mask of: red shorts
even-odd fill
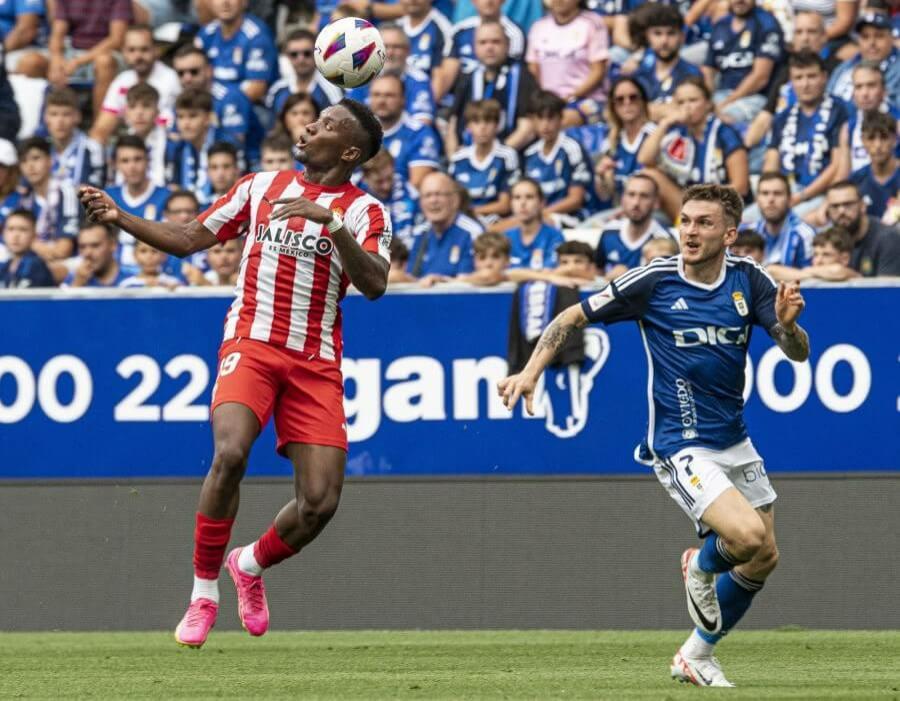
[[[263,428],[274,413],[278,452],[282,454],[285,444],[296,443],[330,446],[347,450],[346,422],[343,405],[343,379],[339,364],[319,358],[310,359],[297,351],[245,338],[227,340],[220,348],[218,377],[212,393],[211,415],[220,404],[232,402],[241,404],[252,410]]]

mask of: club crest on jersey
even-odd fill
[[[749,47],[751,43],[752,37],[750,29],[744,31],[741,35],[739,42],[740,47],[745,49]]]
[[[345,213],[345,210],[339,206],[335,206],[331,208],[332,213],[339,217],[343,217]]]
[[[737,291],[732,294],[732,298],[736,309],[741,316],[745,317],[749,315],[749,308],[742,292]]]
[[[305,257],[312,254],[326,256],[331,254],[334,249],[334,243],[330,238],[318,232],[296,231],[288,228],[284,229],[278,228],[273,229],[264,224],[258,224],[255,240],[260,243],[271,243],[277,245],[279,253],[296,257]]]

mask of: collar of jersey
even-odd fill
[[[684,261],[682,255],[677,255],[677,271],[680,278],[689,285],[706,290],[713,290],[719,287],[725,279],[727,264],[724,258],[723,260],[721,270],[716,280],[710,284],[703,283],[691,280],[686,277],[684,269]]]

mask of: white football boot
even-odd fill
[[[675,654],[670,667],[671,676],[678,681],[704,687],[734,687],[735,685],[728,681],[723,672],[720,664],[716,657],[688,657],[680,650]]]
[[[681,556],[681,566],[685,587],[688,611],[695,625],[702,631],[712,634],[719,633],[722,625],[721,614],[716,592],[716,583],[715,574],[692,570],[691,563],[699,552],[697,548],[688,548]]]

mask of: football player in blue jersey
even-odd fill
[[[763,169],[767,171],[779,171],[788,176],[793,184],[791,206],[800,217],[822,204],[824,193],[830,184],[840,178],[844,169],[838,150],[841,126],[848,118],[843,101],[824,93],[828,77],[823,61],[819,55],[811,51],[802,51],[789,56],[790,79],[797,96],[796,104],[776,116],[773,126],[771,143],[766,152]]]
[[[762,235],[764,241],[763,264],[769,266],[769,272],[777,279],[793,279],[788,275],[780,274],[784,267],[798,269],[810,265],[813,253],[812,244],[815,233],[813,227],[806,223],[791,209],[790,198],[790,182],[784,174],[776,171],[762,173],[758,181],[755,199],[762,217],[757,221],[749,223],[753,230]]]
[[[546,203],[545,214],[554,214],[569,220],[575,220],[583,218],[587,195],[594,185],[589,157],[580,143],[562,132],[563,113],[566,102],[550,91],[539,91],[532,101],[532,118],[539,139],[525,151],[523,172],[541,184]]]
[[[495,99],[468,102],[464,111],[466,128],[472,137],[472,145],[460,149],[451,157],[448,173],[468,191],[473,212],[487,224],[510,212],[510,185],[520,177],[518,155],[514,149],[500,143],[497,138],[501,113],[501,106]]]
[[[670,110],[675,88],[685,77],[693,75],[700,76],[701,72],[699,68],[681,58],[680,54],[684,39],[684,23],[680,12],[675,6],[651,3],[643,13],[646,24],[644,35],[647,46],[634,77],[644,86],[650,105],[649,114],[651,119],[658,121]]]
[[[778,561],[773,506],[776,497],[761,459],[750,440],[742,418],[747,350],[753,325],[763,327],[790,359],[801,363],[809,357],[809,336],[796,322],[805,303],[795,283],[777,285],[754,261],[727,255],[727,247],[735,241],[742,212],[742,198],[734,189],[719,185],[696,185],[685,191],[680,216],[681,254],[630,271],[584,301],[565,310],[546,328],[524,370],[501,381],[498,388],[505,405],[512,410],[521,397],[532,414],[537,379],[571,335],[591,322],[637,321],[647,351],[649,415],[647,434],[634,456],[651,467],[667,492],[691,518],[704,541],[701,548],[688,548],[681,557],[688,609],[696,628],[672,659],[671,676],[701,686],[731,686],[713,653],[715,645],[742,618]]]
[[[658,188],[655,180],[647,174],[638,172],[628,179],[621,199],[621,211],[624,216],[609,222],[603,226],[595,252],[594,262],[600,274],[611,280],[640,265],[643,247],[652,239],[659,238],[674,240],[674,236],[653,217],[654,211],[659,207]]]
[[[710,39],[710,49],[703,71],[710,88],[716,87],[714,99],[718,116],[730,123],[749,123],[766,102],[765,91],[769,84],[775,64],[783,57],[783,37],[781,28],[774,16],[756,5],[754,0],[729,0],[730,13],[714,24]]]
[[[411,66],[407,61],[410,54],[410,40],[398,25],[383,25],[379,27],[385,46],[386,56],[382,74],[394,73],[403,79],[406,111],[412,119],[429,125],[434,122],[436,107],[429,76],[419,69]],[[346,92],[348,97],[369,104],[370,82]]]
[[[410,65],[424,72],[431,78],[433,70],[441,64],[445,49],[451,40],[452,26],[449,20],[432,6],[432,0],[400,0],[399,4],[403,7],[405,14],[400,20],[399,24],[410,40],[411,49],[409,61]]]
[[[404,109],[404,84],[401,78],[392,74],[378,76],[371,84],[370,95],[371,110],[379,120],[384,131],[384,146],[395,159],[395,167],[400,176],[414,187],[418,187],[425,175],[439,168],[440,154],[440,144],[438,135],[432,127],[411,119]]]
[[[869,164],[851,174],[850,179],[857,187],[867,206],[866,210],[868,214],[878,219],[883,217],[891,201],[897,201],[900,196],[900,162],[896,156],[897,142],[897,120],[892,116],[874,110],[864,114],[862,128],[862,140],[870,160]]]
[[[202,28],[196,38],[197,45],[206,53],[213,67],[215,80],[240,88],[252,103],[261,103],[265,97],[268,86],[278,78],[278,53],[271,31],[262,20],[245,11],[247,0],[210,0],[209,5],[215,20]]]

